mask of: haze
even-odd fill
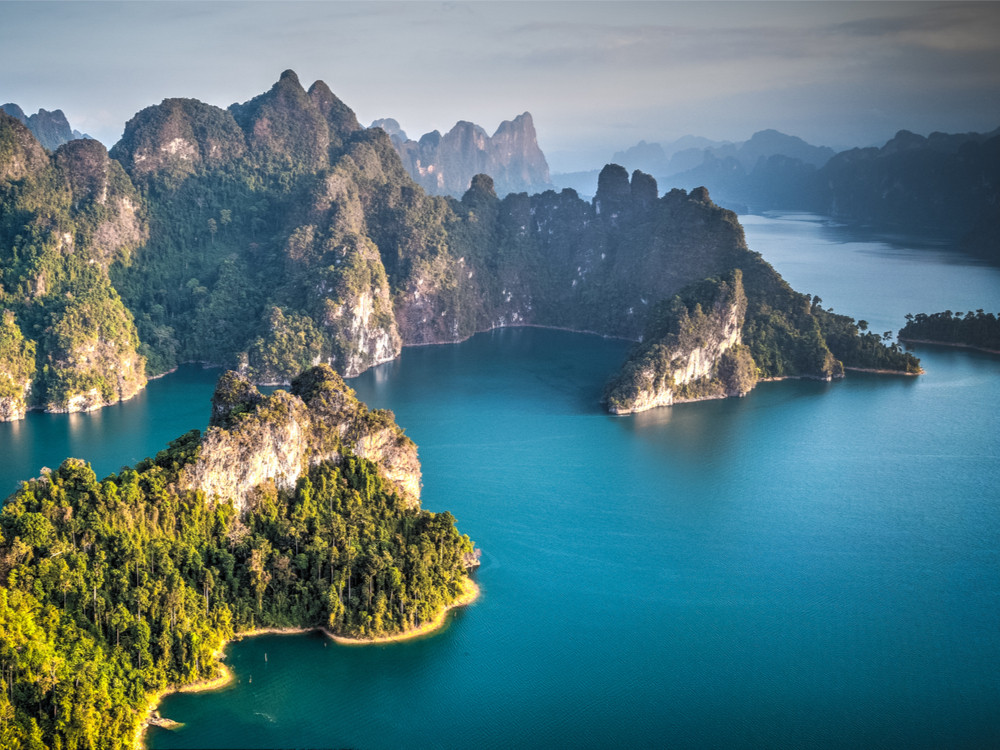
[[[775,128],[818,145],[838,147],[881,144],[901,128],[921,133],[987,131],[1000,126],[1000,3],[817,2],[214,2],[0,2],[0,100],[18,103],[27,111],[62,108],[72,125],[112,146],[135,111],[169,97],[191,97],[224,107],[267,90],[285,68],[293,68],[307,87],[315,79],[325,80],[366,125],[376,118],[395,117],[412,138],[434,129],[447,130],[461,118],[490,129],[526,110],[533,113],[539,141],[554,172],[591,168],[639,140],[667,142],[689,133],[722,140],[744,140],[757,130]]]

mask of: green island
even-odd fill
[[[962,313],[949,310],[930,314],[907,314],[906,319],[907,323],[899,332],[899,340],[914,343],[928,343],[971,348],[994,353],[1000,353],[1000,319],[995,313],[986,313],[981,309]]]
[[[368,410],[329,366],[319,366],[294,379],[291,389],[264,396],[235,373],[224,374],[214,397],[212,423],[204,435],[194,429],[153,457],[99,480],[88,464],[74,458],[22,485],[5,503],[0,518],[0,735],[0,747],[57,750],[136,747],[145,722],[170,727],[170,720],[148,715],[164,693],[179,689],[212,689],[229,680],[219,658],[226,641],[258,632],[322,629],[348,643],[371,643],[420,634],[441,623],[448,608],[470,602],[478,591],[467,574],[479,561],[471,540],[457,531],[452,514],[423,511],[409,488],[420,489],[414,446],[395,424],[390,412]],[[300,453],[277,452],[273,437],[301,434]],[[258,482],[253,467],[279,464],[288,461],[280,475]],[[237,462],[246,470],[237,476],[230,472]]]

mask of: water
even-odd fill
[[[407,349],[401,358],[351,381],[362,399],[393,411],[421,450],[425,508],[450,511],[484,551],[479,602],[452,615],[444,632],[413,642],[373,647],[340,647],[314,636],[268,636],[232,644],[226,654],[240,682],[218,693],[173,695],[160,710],[186,727],[150,733],[150,748],[236,747],[479,748],[536,747],[983,747],[1000,745],[1000,436],[994,409],[1000,398],[1000,357],[920,346],[926,374],[916,379],[853,374],[841,383],[764,383],[744,399],[681,405],[621,419],[601,414],[597,402],[601,387],[628,349],[624,342],[549,330],[523,329],[481,334],[463,345]],[[817,294],[839,311],[896,331],[905,312],[1000,308],[1000,273],[929,248],[894,245],[846,235],[810,216],[746,218],[748,240],[800,290]],[[137,437],[124,439],[133,452],[152,453],[174,435],[206,422],[212,373],[186,370],[151,385],[150,400],[175,377],[189,380],[174,397],[193,404],[192,421],[142,447]],[[14,442],[28,442],[42,421],[28,420]],[[918,282],[927,298],[913,307],[905,297]],[[878,295],[863,291],[870,278],[880,279]]]

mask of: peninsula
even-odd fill
[[[388,412],[367,409],[329,366],[321,365],[294,377],[291,389],[266,396],[234,372],[222,376],[213,398],[212,423],[204,435],[190,431],[154,457],[100,480],[85,462],[68,458],[58,469],[21,485],[0,511],[0,684],[2,746],[32,748],[85,746],[99,736],[103,747],[129,749],[162,694],[189,686],[205,689],[225,684],[218,659],[227,640],[270,629],[322,629],[351,643],[373,643],[420,635],[442,625],[447,609],[471,602],[477,590],[468,573],[479,561],[470,538],[459,533],[450,512],[432,513],[420,508],[420,471],[415,448]]]

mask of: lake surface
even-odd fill
[[[406,349],[401,358],[350,381],[362,400],[392,410],[421,450],[425,508],[450,511],[483,550],[479,601],[452,616],[445,631],[417,641],[374,647],[341,647],[315,636],[267,636],[231,644],[226,653],[239,683],[217,693],[173,695],[163,701],[161,712],[186,726],[149,734],[150,748],[215,748],[804,747],[983,747],[1000,745],[1000,424],[1000,357],[937,347],[916,347],[927,373],[919,378],[851,374],[845,381],[764,383],[745,398],[675,406],[629,417],[607,417],[598,406],[601,389],[628,349],[625,342],[536,328],[485,333],[461,345]],[[899,330],[906,312],[1000,308],[1000,271],[931,247],[859,237],[814,216],[743,217],[748,239],[800,291],[819,295],[839,312],[869,320],[874,330]],[[20,425],[0,425],[1,479],[8,486],[71,453],[91,459],[100,475],[163,447],[169,438],[207,423],[214,372],[185,368],[151,385],[136,401],[90,415],[32,415]]]

